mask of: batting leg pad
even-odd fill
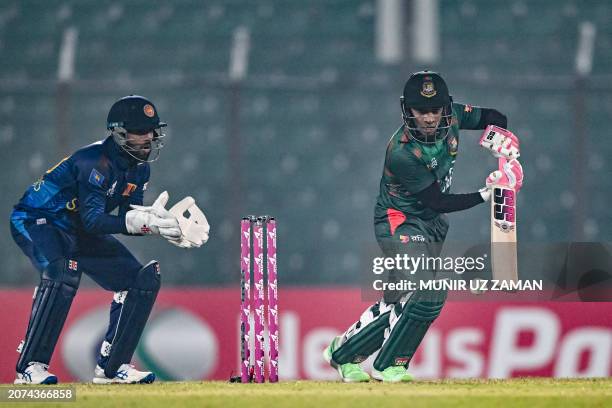
[[[42,273],[41,282],[35,294],[29,323],[21,352],[16,368],[17,372],[23,372],[30,362],[34,361],[48,364],[50,360],[69,311],[80,282],[81,273],[77,269],[77,261],[61,258],[49,263]]]
[[[360,317],[360,319],[347,330],[342,337],[342,344],[332,353],[332,359],[333,363],[340,365],[348,363],[359,363],[363,361],[380,348],[383,343],[385,330],[388,328],[390,311],[393,306],[385,303],[381,301],[368,308]]]
[[[104,344],[102,354],[107,354],[106,358],[105,375],[109,378],[115,377],[117,371],[122,364],[130,362],[156,299],[161,284],[159,264],[155,261],[151,261],[139,271],[132,287],[126,291],[116,293],[113,302],[119,304],[120,308],[111,306],[111,326],[116,325],[114,329],[109,326],[109,332],[115,332],[110,344]],[[118,317],[114,323],[113,314],[117,315],[117,309],[119,309]]]
[[[410,295],[405,302],[397,303],[389,316],[389,326],[382,348],[373,365],[376,370],[382,371],[390,366],[408,366],[409,363],[430,326],[439,315],[447,297],[447,291],[416,291]]]

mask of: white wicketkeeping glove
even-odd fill
[[[129,234],[153,234],[160,235],[168,240],[173,240],[180,239],[181,235],[181,231],[179,223],[175,216],[164,208],[169,198],[168,194],[165,190],[155,201],[152,206],[147,206],[131,205],[132,210],[126,212],[126,226]]]
[[[186,248],[199,247],[208,241],[210,228],[207,220],[204,214],[199,208],[192,197],[188,196],[174,205],[169,211],[173,215],[177,218],[182,233],[181,238],[175,245]],[[186,212],[189,214],[189,218],[185,217]]]

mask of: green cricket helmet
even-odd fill
[[[449,94],[448,88],[444,80],[438,73],[426,70],[413,73],[409,78],[405,85],[403,94],[400,98],[402,115],[405,127],[416,140],[422,143],[435,143],[446,138],[450,129],[452,117],[452,98]],[[441,118],[434,134],[428,134],[418,127],[411,109],[422,111],[428,111],[441,109]]]
[[[143,162],[151,162],[158,159],[160,150],[164,145],[163,140],[165,136],[162,132],[162,128],[167,126],[166,122],[161,122],[155,106],[149,99],[136,95],[130,95],[120,99],[113,104],[107,116],[107,129],[110,130],[113,139],[124,151],[137,160]],[[128,133],[140,135],[148,134],[147,133],[153,132],[153,138],[150,144],[137,146],[130,143],[127,136]]]

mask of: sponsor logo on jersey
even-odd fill
[[[44,179],[41,177],[33,183],[33,190],[36,192],[38,192],[43,184],[44,184]]]
[[[101,187],[103,182],[105,178],[101,173],[94,168],[91,172],[89,178],[89,182],[94,185],[97,186]]]
[[[107,192],[107,197],[110,197],[114,195],[117,182],[118,181],[114,181],[111,187]]]
[[[148,104],[146,104],[143,108],[144,114],[148,117],[152,118],[155,114],[155,111],[152,105]]]
[[[439,180],[438,183],[440,185],[440,189],[442,193],[443,193],[447,192],[450,188],[452,183],[452,175],[454,168],[450,167],[448,172],[444,178],[444,179]],[[454,166],[454,161],[450,164]]]
[[[121,196],[128,197],[136,190],[137,186],[136,184],[128,183]]]
[[[77,198],[73,198],[73,199],[66,202],[66,209],[70,211],[77,211],[78,205],[78,200]]]
[[[40,218],[36,219],[36,224],[39,225],[43,225],[47,224],[47,222],[46,218]]]

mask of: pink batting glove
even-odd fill
[[[503,157],[509,160],[516,159],[520,156],[519,140],[517,136],[509,130],[493,125],[489,125],[484,131],[478,143],[483,147],[491,151],[494,157]]]
[[[498,158],[499,170],[494,171],[487,177],[486,182],[487,187],[494,185],[500,185],[505,186],[518,192],[522,187],[524,176],[522,166],[516,159],[508,160],[502,157]]]

